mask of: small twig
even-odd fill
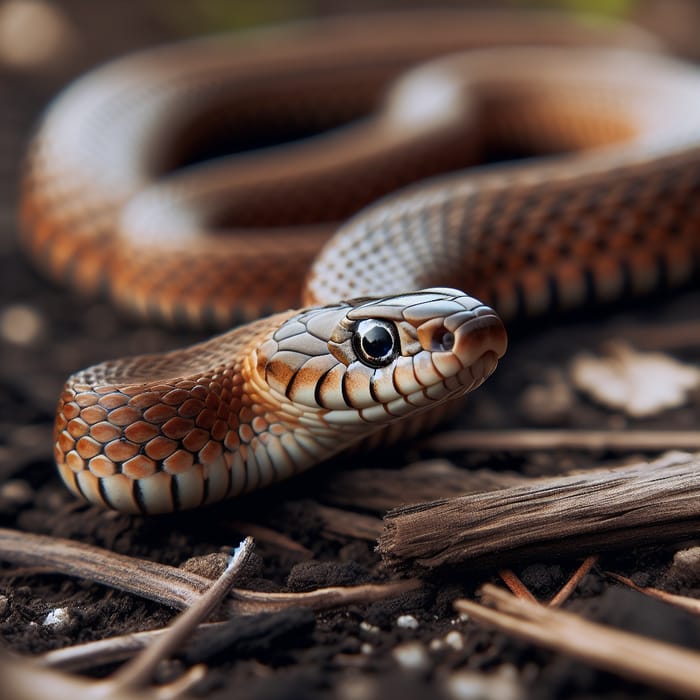
[[[383,522],[378,518],[342,509],[325,506],[317,505],[314,508],[314,513],[320,516],[324,522],[324,529],[334,535],[363,539],[374,543],[383,530]]]
[[[634,681],[646,683],[679,696],[696,700],[700,695],[700,654],[675,646],[587,621],[577,615],[554,608],[543,606],[519,599],[491,584],[482,588],[482,600],[496,607],[494,609],[470,600],[457,600],[454,605],[457,610],[465,613],[476,622],[487,624],[531,642],[537,643]]]
[[[172,653],[196,627],[198,623],[205,619],[219,604],[229,591],[236,577],[244,567],[254,548],[253,539],[248,536],[233,553],[225,571],[197,601],[181,614],[169,628],[168,633],[159,637],[134,659],[122,667],[110,678],[109,683],[114,689],[143,687],[151,678],[157,664]]]
[[[630,578],[611,572],[604,572],[609,576],[619,582],[641,593],[683,609],[696,615],[700,615],[700,600],[684,596],[669,593],[660,589],[652,587],[641,587],[635,584]]]
[[[0,528],[0,559],[25,566],[40,566],[52,571],[82,578],[143,597],[177,609],[183,609],[194,603],[211,584],[211,580],[199,575],[167,565],[114,553],[97,547],[63,539]],[[366,603],[393,597],[422,586],[420,581],[413,579],[377,584],[365,584],[356,586],[324,588],[300,593],[271,593],[233,588],[224,606],[228,614],[250,614],[275,611],[290,607],[305,607],[315,610],[323,610],[355,603]]]
[[[244,566],[253,549],[253,540],[247,537],[234,552],[225,571],[195,603],[176,618],[175,622],[171,625],[136,657],[106,680],[90,682],[56,675],[28,663],[23,673],[14,668],[9,689],[12,697],[21,698],[26,691],[30,689],[40,695],[38,686],[42,684],[52,684],[51,696],[62,698],[76,697],[94,700],[138,697],[138,691],[149,683],[157,665],[175,651],[202,619],[206,618],[221,601]],[[203,677],[205,670],[202,665],[191,667],[180,679],[158,689],[156,695],[165,700],[179,697],[196,682]],[[40,679],[31,685],[30,678]]]
[[[561,606],[570,596],[585,576],[589,573],[593,566],[598,562],[598,555],[590,555],[584,560],[567,582],[549,602],[549,606],[556,608]]]
[[[35,658],[44,667],[67,671],[80,671],[103,665],[125,661],[151,644],[168,632],[168,628],[130,633],[56,649],[44,653]],[[227,622],[213,622],[199,625],[195,631],[195,635],[225,626]]]
[[[102,685],[91,680],[58,672],[41,667],[31,661],[4,653],[0,658],[0,677],[2,681],[2,691],[4,700],[35,700],[39,698],[51,698],[55,700],[105,700],[111,696],[105,695]],[[113,695],[109,700],[153,700],[153,693],[149,691],[124,689],[117,696]]]
[[[498,572],[500,577],[509,589],[516,597],[524,599],[534,603],[538,602],[533,595],[512,570],[508,569],[502,569]]]
[[[178,699],[187,694],[193,686],[204,678],[208,669],[204,664],[198,664],[191,667],[178,678],[166,685],[160,686],[154,689],[154,694],[158,700],[173,700]]]
[[[674,462],[665,458],[649,464],[638,464],[607,471],[537,480],[531,485],[464,496],[399,508],[389,512],[385,518],[385,530],[379,541],[379,550],[386,562],[399,567],[432,568],[460,564],[500,566],[536,556],[570,555],[684,537],[696,531],[700,522],[700,457],[679,454]]]
[[[258,544],[263,543],[281,550],[292,552],[306,558],[312,558],[313,554],[310,550],[292,539],[286,535],[270,528],[254,523],[238,521],[232,521],[227,523],[231,528],[254,537]]]
[[[548,605],[551,607],[560,607],[571,595],[583,578],[597,562],[598,557],[594,555],[586,558],[560,590],[553,596]],[[511,592],[517,597],[535,603],[539,602],[515,573],[509,569],[502,569],[498,572],[500,577]]]
[[[154,562],[122,555],[97,547],[63,539],[0,528],[0,560],[31,567],[37,566],[53,572],[86,579],[138,595],[153,601],[179,609],[191,606],[211,584],[211,580],[184,570]]]
[[[295,607],[275,612],[266,612],[251,616],[234,616],[223,622],[205,623],[198,626],[184,645],[178,649],[178,657],[192,665],[205,662],[212,657],[220,656],[223,651],[228,658],[242,656],[247,658],[255,655],[261,650],[273,648],[280,649],[283,645],[303,643],[305,635],[311,631],[315,620],[313,612],[307,608]],[[95,667],[125,661],[168,632],[168,628],[115,636],[100,640],[78,644],[47,652],[35,658],[42,666],[69,671],[86,671]]]
[[[444,452],[477,450],[489,452],[500,451],[525,452],[531,451],[563,449],[572,450],[629,452],[660,452],[670,450],[700,450],[700,433],[696,431],[644,431],[554,430],[535,429],[529,430],[494,431],[455,431],[443,432],[421,441],[420,446]]]

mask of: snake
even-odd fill
[[[154,514],[193,508],[272,484],[348,450],[407,438],[433,425],[494,371],[507,346],[506,324],[518,319],[557,314],[689,282],[697,268],[700,236],[700,71],[664,54],[653,37],[626,25],[583,23],[552,15],[428,11],[327,19],[244,33],[192,39],[122,57],[81,77],[54,100],[38,126],[28,152],[21,198],[22,241],[37,265],[53,279],[86,294],[106,294],[122,309],[153,321],[218,330],[220,334],[185,349],[107,361],[72,374],[62,390],[55,419],[54,452],[59,473],[70,490],[90,503],[130,513]]]

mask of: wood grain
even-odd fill
[[[700,456],[676,453],[651,463],[642,463],[611,470],[538,480],[531,485],[518,486],[397,508],[386,514],[384,531],[379,540],[379,550],[385,560],[398,568],[431,569],[442,566],[469,565],[501,565],[530,557],[590,554],[604,549],[619,548],[671,539],[681,539],[695,537],[700,527]]]

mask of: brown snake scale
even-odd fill
[[[129,512],[160,512],[199,506],[283,479],[359,442],[396,439],[437,421],[451,403],[485,381],[506,349],[502,320],[570,309],[687,281],[697,269],[700,242],[700,71],[661,55],[653,40],[633,28],[578,25],[557,17],[442,12],[338,19],[232,37],[195,41],[127,57],[89,74],[64,91],[48,111],[31,146],[22,198],[24,245],[51,276],[89,294],[105,290],[121,307],[171,323],[221,327],[275,313],[185,350],[102,363],[69,378],[57,411],[55,457],[68,488],[90,501]],[[289,142],[208,161],[214,143],[240,152],[271,131]],[[545,157],[468,169],[488,157],[534,153]]]

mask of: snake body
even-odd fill
[[[47,113],[30,150],[22,204],[25,245],[45,271],[87,293],[106,288],[119,305],[143,315],[178,323],[221,326],[274,313],[183,351],[106,362],[69,377],[57,411],[55,457],[65,483],[88,501],[130,512],[161,512],[197,506],[283,479],[359,442],[405,434],[438,418],[445,406],[484,382],[506,349],[502,319],[568,309],[689,280],[697,265],[700,242],[700,72],[649,50],[653,42],[629,29],[583,29],[540,15],[514,22],[504,16],[441,13],[336,20],[234,40],[212,38],[124,58],[83,78],[63,94]],[[318,136],[199,165],[212,139],[236,142],[242,130],[253,142],[261,129],[296,135],[328,129]],[[409,183],[475,163],[481,150],[551,154],[544,158],[454,172],[415,185]],[[382,197],[342,225],[329,241],[335,224]],[[635,49],[604,48],[621,42]]]

